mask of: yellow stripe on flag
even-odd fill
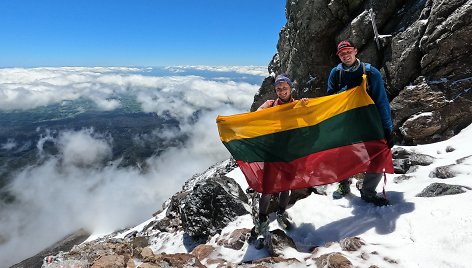
[[[363,80],[360,86],[350,89],[338,94],[317,98],[310,99],[306,104],[299,101],[273,107],[259,111],[228,116],[218,116],[216,120],[220,136],[222,142],[226,142],[237,139],[241,139],[252,138],[268,134],[315,125],[325,120],[355,108],[366,106],[374,103],[366,91],[366,76],[363,74]]]

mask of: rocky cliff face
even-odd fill
[[[388,94],[392,102],[392,112],[397,138],[407,144],[427,143],[447,139],[472,122],[471,94],[470,89],[472,85],[472,56],[469,52],[472,38],[472,0],[411,0],[371,0],[367,1],[353,0],[305,0],[293,1],[286,2],[287,23],[281,30],[276,54],[269,65],[269,73],[287,73],[294,81],[296,97],[316,97],[325,95],[326,83],[329,72],[339,61],[335,53],[336,43],[344,39],[351,39],[359,47],[359,58],[374,65],[382,72]],[[274,77],[267,77],[255,97],[251,109],[255,110],[264,100],[274,97],[272,82]],[[375,38],[373,23],[379,35]]]

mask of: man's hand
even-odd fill
[[[394,141],[392,133],[393,132],[387,129],[384,129],[384,135],[387,142],[388,147],[391,148],[393,147],[395,142]]]

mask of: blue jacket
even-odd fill
[[[384,87],[384,83],[380,72],[374,67],[369,64],[360,62],[360,64],[358,68],[354,70],[345,70],[342,63],[339,64],[331,70],[328,80],[328,85],[327,92],[329,95],[336,94],[359,85],[362,81],[362,76],[364,72],[363,64],[365,64],[365,71],[367,75],[368,93],[374,102],[381,117],[383,128],[391,133],[393,129],[393,126],[389,101]],[[341,71],[341,79],[338,78]]]

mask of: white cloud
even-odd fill
[[[62,133],[55,139],[48,135],[43,138],[59,145],[59,153],[57,157],[49,157],[43,164],[30,167],[20,172],[8,189],[16,197],[16,203],[4,207],[0,213],[0,236],[7,240],[0,252],[0,260],[12,259],[19,261],[46,247],[70,233],[82,227],[94,232],[110,232],[142,221],[158,210],[163,202],[182,187],[183,183],[193,175],[204,170],[215,162],[228,158],[229,154],[219,140],[215,122],[217,111],[204,113],[194,125],[184,125],[181,132],[190,135],[190,140],[182,147],[171,148],[158,157],[152,157],[147,160],[151,170],[143,174],[138,168],[120,168],[111,163],[103,167],[93,164],[109,157],[111,148],[107,140],[91,130],[83,130],[76,132],[69,131]],[[228,106],[220,110],[226,114],[238,111]],[[18,252],[16,248],[23,248]]]
[[[160,77],[145,75],[137,73],[139,69],[95,68],[69,68],[0,69],[0,110],[8,111],[17,109],[26,110],[42,106],[83,98],[93,101],[100,110],[109,111],[119,108],[121,104],[118,98],[120,94],[131,94],[136,95],[143,111],[148,112],[154,112],[160,115],[168,113],[180,119],[191,116],[196,110],[217,107],[225,103],[231,103],[243,109],[248,109],[254,95],[260,86],[246,83],[236,83],[228,80],[216,81],[208,80],[199,76],[170,76]],[[233,68],[226,67],[222,68],[210,67],[219,70],[229,71]]]
[[[6,143],[0,145],[0,148],[4,150],[10,150],[14,149],[17,145],[17,144],[14,139],[8,139]]]
[[[81,167],[82,166],[91,166],[103,163],[106,160],[111,158],[112,150],[107,140],[101,137],[94,137],[92,128],[77,132],[68,131],[61,134],[58,142],[59,150],[62,155],[62,160],[66,166],[72,165]]]
[[[75,131],[53,132],[45,131],[37,142],[39,153],[43,156],[41,164],[31,166],[19,172],[9,187],[16,200],[14,204],[4,205],[0,211],[0,249],[0,263],[15,262],[30,256],[79,228],[84,227],[93,232],[107,232],[137,223],[147,218],[161,207],[162,202],[179,190],[187,179],[218,161],[228,158],[229,154],[220,141],[215,120],[217,115],[227,115],[247,111],[259,86],[246,83],[236,83],[229,80],[212,81],[198,76],[181,76],[159,77],[135,74],[139,70],[98,68],[70,68],[11,69],[0,69],[0,95],[6,92],[13,92],[18,95],[13,99],[0,98],[0,110],[28,109],[53,103],[60,103],[82,97],[90,99],[105,110],[113,109],[118,100],[114,95],[123,93],[135,95],[144,112],[153,112],[159,115],[170,114],[179,121],[178,127],[162,129],[157,126],[153,133],[128,137],[138,144],[143,139],[153,140],[153,135],[162,138],[189,137],[186,141],[164,151],[160,156],[147,159],[150,168],[145,173],[137,167],[123,168],[109,161],[107,165],[98,165],[109,160],[113,149],[110,138],[90,129]],[[59,150],[57,156],[48,156],[43,150],[44,142],[51,142],[57,145]],[[12,148],[14,141],[2,144],[4,148]],[[35,94],[34,98],[27,97]]]
[[[169,66],[171,67],[166,67],[168,70],[176,73],[183,72],[186,70],[196,70],[216,72],[234,72],[242,74],[247,74],[251,75],[264,76],[262,77],[268,76],[268,71],[266,66]]]

